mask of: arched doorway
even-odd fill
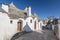
[[[35,20],[34,26],[34,30],[36,30],[36,22]]]
[[[22,20],[19,20],[17,24],[17,31],[20,32],[22,31]]]

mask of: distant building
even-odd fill
[[[43,22],[44,25],[43,25],[45,28],[52,29],[52,22],[54,18],[52,17],[48,17],[44,19]]]
[[[52,29],[54,33],[54,35],[58,36],[56,37],[60,39],[60,19],[59,18],[55,18],[54,20],[53,18],[52,25]]]

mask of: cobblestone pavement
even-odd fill
[[[54,35],[52,31],[48,30],[43,30],[43,32],[42,33],[38,32],[32,32],[25,34],[24,34],[18,38],[14,40],[58,40]]]

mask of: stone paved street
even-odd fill
[[[14,40],[58,40],[54,35],[52,31],[48,30],[43,30],[43,32],[42,33],[38,32],[32,32],[25,34],[24,34],[18,38]]]

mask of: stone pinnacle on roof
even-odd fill
[[[14,3],[12,1],[9,5],[13,7],[15,7]]]
[[[13,5],[13,2],[11,2],[10,5]]]

